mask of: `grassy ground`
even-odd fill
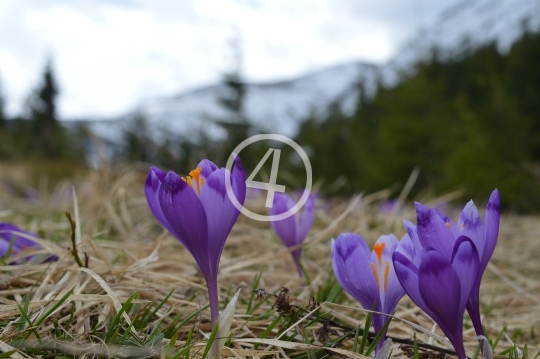
[[[38,182],[35,192],[25,185],[25,171],[0,167],[3,181],[8,179],[13,185],[0,187],[0,221],[11,222],[38,233],[46,250],[61,258],[55,263],[12,265],[0,265],[0,345],[1,357],[23,358],[34,357],[152,357],[187,358],[204,356],[211,328],[204,281],[188,252],[159,226],[147,207],[143,192],[144,174],[127,168],[86,173],[70,181],[61,181],[53,186],[44,179]],[[399,237],[403,236],[402,219],[415,220],[412,206],[408,205],[398,213],[379,213],[378,208],[382,193],[347,200],[319,201],[316,222],[305,244],[303,264],[308,278],[298,278],[288,252],[272,232],[268,223],[256,222],[241,216],[226,243],[220,267],[221,310],[237,290],[241,289],[232,326],[232,337],[221,355],[238,358],[267,356],[316,359],[329,356],[359,358],[369,353],[371,338],[363,330],[368,313],[342,291],[332,275],[329,255],[330,239],[345,231],[361,233],[371,244],[382,234],[393,232]],[[485,328],[490,339],[497,343],[495,355],[505,357],[534,358],[539,355],[540,309],[540,250],[538,244],[540,221],[535,217],[505,215],[502,219],[498,246],[484,277],[481,292]],[[421,358],[440,358],[451,348],[431,319],[404,297],[390,325],[389,335],[394,338],[392,357],[413,356],[413,337],[417,339]],[[469,357],[474,357],[477,344],[470,320],[466,317],[464,334]],[[65,212],[69,212],[77,225],[73,232]],[[251,200],[250,206],[264,208],[261,200]]]

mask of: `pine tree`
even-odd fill
[[[246,86],[241,74],[241,60],[242,56],[240,46],[240,39],[237,37],[231,41],[231,49],[233,53],[233,64],[232,69],[223,76],[222,85],[223,90],[217,99],[226,113],[224,118],[216,120],[216,123],[223,127],[228,132],[228,138],[221,153],[225,157],[220,160],[225,161],[238,144],[247,138],[248,133],[250,126],[245,114],[244,106],[246,90]]]
[[[0,129],[4,129],[6,125],[6,121],[7,119],[5,112],[5,101],[3,96],[2,87],[2,83],[0,78]]]
[[[32,123],[33,147],[39,157],[55,159],[66,155],[68,151],[66,137],[64,129],[60,124],[57,118],[56,107],[56,101],[59,91],[55,80],[51,62],[49,61],[46,66],[43,75],[42,83],[40,85],[30,97],[28,103],[29,116]]]
[[[152,160],[152,153],[155,149],[155,146],[149,133],[149,128],[147,120],[143,113],[138,112],[130,119],[128,124],[123,133],[123,147],[122,152],[126,159],[131,162],[135,162],[139,161],[144,162],[148,162]]]
[[[0,78],[0,159],[8,159],[12,157],[14,152],[13,147],[14,142],[12,137],[9,132],[8,128],[7,117],[4,110],[5,108],[5,103],[2,90],[2,83]]]

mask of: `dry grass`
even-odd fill
[[[161,229],[147,207],[143,191],[144,173],[126,169],[86,173],[72,182],[59,182],[52,190],[46,181],[41,181],[40,198],[35,201],[24,200],[18,192],[0,188],[0,219],[39,233],[45,249],[61,258],[53,263],[0,266],[0,350],[14,358],[37,357],[90,357],[95,355],[118,357],[175,357],[177,353],[199,356],[203,353],[210,327],[208,309],[199,310],[207,304],[205,284],[190,255],[177,241]],[[234,319],[230,346],[221,355],[238,358],[263,356],[320,358],[329,355],[361,358],[351,351],[353,338],[338,338],[365,321],[366,313],[353,299],[341,293],[335,297],[336,304],[324,301],[333,285],[329,253],[329,240],[342,232],[359,232],[372,243],[382,234],[392,232],[399,236],[405,234],[400,221],[405,218],[414,221],[413,206],[407,206],[399,213],[382,214],[377,211],[378,202],[386,193],[344,200],[318,201],[317,221],[304,246],[304,265],[310,280],[298,279],[287,251],[272,233],[268,224],[241,217],[229,236],[220,265],[221,309],[236,290],[242,288]],[[540,270],[538,238],[540,223],[539,218],[507,215],[502,218],[499,244],[483,280],[481,296],[485,328],[489,337],[494,339],[506,328],[497,347],[496,354],[516,343],[520,349],[527,343],[531,359],[540,351],[536,336],[540,330]],[[391,336],[411,340],[415,332],[418,341],[449,349],[449,343],[437,339],[441,333],[426,316],[405,297],[400,303],[389,330]],[[265,301],[252,301],[254,280],[260,273],[260,280],[256,286],[276,295],[282,286],[289,289],[289,301],[297,317],[281,316],[272,307],[276,299],[271,294]],[[88,265],[80,267],[73,257],[70,225],[65,215],[66,210],[70,212],[78,225],[74,234],[80,259]],[[477,344],[471,324],[467,317],[465,336],[469,356],[473,356]],[[24,187],[24,172],[10,170],[11,180],[16,180],[20,189]],[[324,323],[329,323],[329,339],[316,338],[315,331],[320,334]],[[309,316],[309,303],[314,296],[321,302],[319,308]],[[395,343],[392,356],[406,356]],[[316,314],[333,320],[312,320]],[[251,206],[262,206],[256,200]],[[322,345],[333,350],[321,350]]]

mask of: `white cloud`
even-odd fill
[[[0,4],[0,33],[10,35],[0,37],[0,74],[10,114],[20,112],[23,100],[40,79],[40,74],[48,56],[52,57],[61,91],[60,114],[65,118],[84,116],[114,116],[124,113],[146,98],[170,95],[189,88],[215,82],[227,68],[228,42],[238,30],[242,39],[244,73],[249,80],[268,80],[293,76],[337,63],[354,60],[382,62],[388,59],[402,40],[414,32],[421,20],[414,19],[414,5],[432,3],[424,0],[397,1],[338,0],[123,0],[3,0]],[[426,5],[425,12],[431,14],[434,6]]]

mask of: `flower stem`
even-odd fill
[[[295,259],[294,258],[294,262],[297,269],[297,271],[299,278],[303,278],[303,271],[300,263],[299,260]]]
[[[466,306],[467,312],[468,312],[474,327],[477,336],[483,336],[485,335],[483,330],[480,311],[479,300],[480,292],[479,294],[480,288],[480,283],[477,283],[471,294]]]
[[[215,325],[217,323],[219,316],[219,293],[218,289],[217,278],[213,278],[207,281],[207,286],[210,305],[211,319],[212,325]]]
[[[291,253],[293,261],[296,267],[299,278],[303,278],[303,270],[300,262],[301,254],[301,249],[299,249],[292,252]]]

